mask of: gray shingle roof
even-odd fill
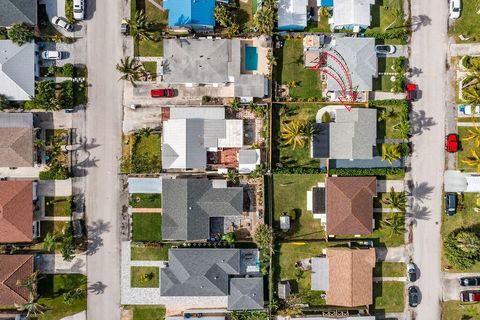
[[[210,218],[216,217],[241,216],[243,209],[243,188],[239,187],[225,188],[213,188],[212,181],[204,179],[164,179],[163,182],[162,206],[163,204],[162,227],[162,235],[163,239],[174,240],[204,240],[210,238]]]
[[[0,113],[0,167],[29,167],[33,166],[33,115],[30,113]]]
[[[228,300],[228,310],[260,310],[264,308],[263,283],[263,279],[260,277],[255,277],[251,278],[232,278],[230,281],[230,294]]]
[[[0,40],[0,94],[4,94],[9,100],[20,101],[30,100],[28,99],[35,94],[34,86],[35,82],[35,46],[33,42],[24,44],[23,46],[19,46],[8,40]]]
[[[240,275],[240,249],[171,249],[169,252],[169,259],[168,268],[161,268],[161,283],[160,288],[162,296],[224,296],[228,295],[229,283],[229,275]]]
[[[349,111],[345,109],[336,111],[336,117],[335,122],[330,123],[329,148],[329,157],[333,159],[373,159],[373,148],[376,144],[377,124],[376,109],[354,108]]]
[[[378,62],[375,50],[375,38],[360,38],[344,37],[342,38],[335,38],[335,44],[333,48],[337,53],[333,51],[331,52],[338,57],[339,54],[346,64],[348,71],[350,75],[353,89],[360,91],[371,91],[373,88],[373,81],[372,77],[377,77],[378,73]],[[330,91],[336,91],[340,90],[340,87],[336,81],[331,77],[327,77],[327,89]],[[342,75],[342,79],[346,80],[346,79],[341,68],[340,69],[330,56],[328,59],[328,64],[334,66],[336,71],[337,71]]]
[[[36,25],[37,21],[37,0],[0,0],[0,26],[8,27],[16,23],[20,23],[24,22],[32,25]]]

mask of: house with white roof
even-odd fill
[[[332,24],[334,29],[346,29],[358,31],[368,28],[371,24],[371,6],[375,4],[375,0],[335,0],[333,7],[333,13]]]

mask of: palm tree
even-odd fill
[[[232,22],[226,29],[226,31],[227,35],[231,37],[232,36],[237,35],[240,31],[240,25],[238,23]]]
[[[14,304],[17,309],[17,310],[22,312],[26,311],[27,315],[26,316],[29,320],[32,316],[36,318],[39,314],[43,314],[46,309],[46,307],[41,304],[40,304],[32,297],[30,297],[28,301],[26,303],[22,304]]]
[[[472,141],[475,143],[476,147],[480,147],[480,128],[479,126],[476,126],[472,127],[467,130],[467,135],[461,140],[466,141]]]
[[[379,122],[395,117],[397,113],[393,108],[386,108],[382,110],[378,118],[378,120]]]
[[[282,126],[281,131],[281,135],[286,144],[292,146],[294,150],[297,146],[304,147],[306,142],[306,138],[304,135],[304,124],[298,120],[294,120],[289,123]]]
[[[260,9],[258,9],[253,18],[253,23],[255,30],[261,34],[265,34],[270,35],[273,31],[275,20],[275,14],[273,10],[270,6],[264,4]]]
[[[411,132],[411,124],[409,120],[404,116],[402,116],[400,120],[393,128],[395,130],[399,131],[402,138],[406,139],[410,136]]]
[[[130,33],[135,39],[144,40],[150,40],[155,41],[157,40],[154,36],[152,29],[154,25],[152,21],[148,20],[144,11],[145,10],[141,10],[136,12],[133,20],[128,21],[130,28]]]
[[[404,18],[404,13],[402,9],[398,7],[399,8],[394,8],[396,9],[391,12],[391,16],[395,19],[384,29],[384,33],[386,31],[394,25],[398,20],[402,21]]]
[[[386,160],[391,164],[395,161],[401,158],[401,153],[398,145],[396,144],[382,144],[382,160]]]
[[[215,8],[214,12],[215,20],[220,26],[225,27],[229,27],[232,23],[232,17],[229,10],[228,10],[226,6],[221,5],[217,5]]]
[[[231,111],[236,112],[240,110],[240,99],[236,98],[234,98],[228,105],[228,107]]]
[[[476,171],[479,172],[480,172],[480,157],[477,153],[475,149],[472,149],[471,152],[471,156],[467,157],[466,159],[462,160],[462,163],[466,164],[469,166],[476,167]]]
[[[59,234],[55,231],[53,232],[48,232],[45,237],[44,239],[43,246],[44,250],[51,251],[53,251],[60,242],[60,238]]]
[[[128,56],[123,59],[121,59],[120,63],[116,65],[116,69],[123,75],[119,78],[122,80],[125,80],[130,82],[133,86],[135,86],[135,82],[139,80],[142,72],[141,71],[142,67],[137,62],[134,58]]]
[[[16,285],[19,287],[26,287],[29,292],[31,298],[36,299],[38,294],[37,293],[37,289],[38,275],[39,271],[35,271],[26,278],[22,280],[17,280]]]
[[[273,54],[271,50],[269,50],[267,54],[267,58],[269,65],[273,67],[277,65],[277,61],[275,56]]]
[[[465,102],[472,104],[480,104],[480,83],[476,83],[478,84],[467,85],[463,86],[462,91],[462,97]]]
[[[401,214],[397,213],[393,213],[388,217],[381,221],[381,226],[386,229],[387,229],[389,234],[389,238],[390,238],[395,235],[400,235],[404,233],[405,229],[405,222]]]
[[[406,196],[404,192],[395,192],[394,188],[392,186],[391,189],[386,198],[381,200],[381,202],[393,209],[397,209],[403,212],[405,211],[407,201]]]
[[[153,131],[154,130],[150,127],[146,127],[138,130],[137,135],[143,138],[146,138],[150,136]]]
[[[292,81],[291,81],[286,85],[290,88],[294,88],[298,87],[298,82],[294,80]]]
[[[226,181],[229,183],[235,184],[238,180],[239,178],[239,174],[233,170],[229,170],[226,177]]]

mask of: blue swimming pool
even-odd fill
[[[245,69],[248,71],[254,71],[258,69],[258,56],[257,47],[247,46],[245,48]]]

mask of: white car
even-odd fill
[[[62,52],[58,51],[43,51],[41,55],[44,60],[58,60],[62,59]]]
[[[65,19],[60,17],[54,16],[51,20],[52,24],[53,24],[62,28],[69,32],[72,32],[73,30],[73,26],[66,21]]]
[[[85,4],[84,0],[74,0],[73,3],[73,16],[75,20],[79,21],[84,19],[85,11]]]
[[[461,9],[461,0],[450,0],[450,18],[453,19],[457,19],[460,17]]]

